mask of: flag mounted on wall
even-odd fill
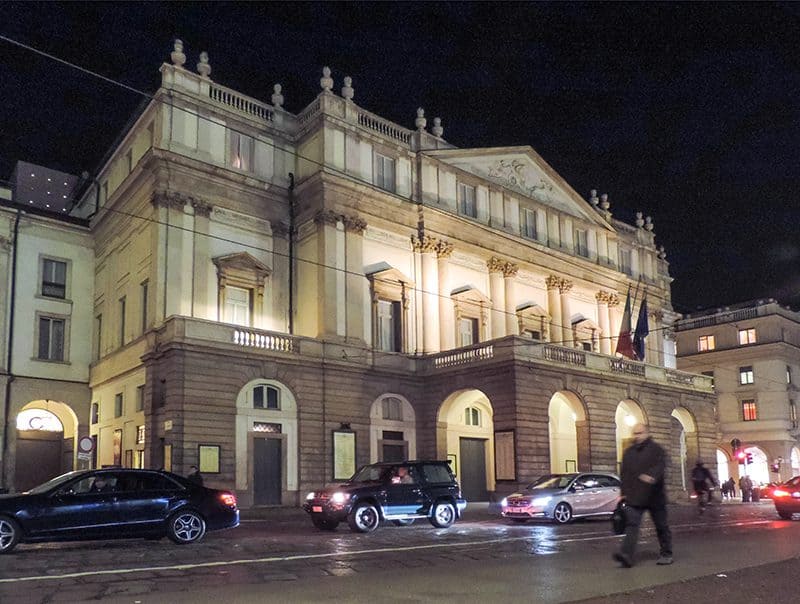
[[[641,361],[645,361],[645,339],[649,334],[648,313],[646,291],[639,309],[639,311],[636,327],[633,339],[633,349],[637,360]]]
[[[616,349],[616,353],[632,359],[636,358],[632,343],[631,313],[630,286],[627,293],[627,295]]]

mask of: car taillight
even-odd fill
[[[781,489],[776,489],[772,492],[773,497],[787,497],[791,495],[789,492]]]
[[[236,507],[237,501],[235,495],[229,492],[222,492],[219,497],[222,503],[227,506],[232,507]]]

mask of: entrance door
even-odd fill
[[[282,488],[282,440],[278,438],[254,438],[254,487],[254,505],[280,505]]]
[[[17,449],[15,485],[17,491],[26,491],[62,473],[62,454],[63,432],[55,432],[31,430],[18,430],[17,435]]]
[[[461,487],[463,495],[468,501],[488,501],[488,493],[486,489],[486,471],[485,448],[486,439],[460,438],[461,476]]]

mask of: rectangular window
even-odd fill
[[[66,295],[66,280],[67,266],[66,262],[47,259],[43,259],[42,274],[41,295],[54,298],[65,299]]]
[[[102,314],[97,315],[95,322],[95,331],[96,353],[95,359],[99,359],[102,355]]]
[[[145,385],[139,385],[136,389],[136,409],[134,409],[138,412],[143,411],[144,407],[145,389]]]
[[[754,383],[754,374],[752,366],[739,367],[740,378],[739,379],[741,385],[748,385]]]
[[[227,286],[225,290],[224,322],[240,325],[249,326],[250,322],[250,290],[242,288]]]
[[[792,382],[792,375],[791,368],[788,364],[786,367],[786,380],[787,384],[791,384]]]
[[[698,337],[698,351],[701,352],[706,351],[710,351],[715,349],[715,335],[704,335]]]
[[[523,337],[527,337],[534,340],[540,340],[542,339],[540,330],[524,329],[521,334]]]
[[[391,352],[401,352],[400,314],[401,304],[396,301],[378,300],[377,305],[377,348],[382,351]]]
[[[481,426],[481,417],[480,410],[474,407],[470,407],[465,410],[465,424],[469,426]]]
[[[230,136],[229,162],[232,167],[246,171],[253,171],[253,146],[254,142],[251,137],[231,131]]]
[[[747,329],[739,330],[738,334],[739,344],[744,345],[752,344],[756,343],[756,332],[755,328],[749,328]]]
[[[460,346],[469,346],[479,342],[479,338],[478,319],[472,318],[463,318],[459,320],[459,326]]]
[[[395,176],[395,160],[380,154],[376,153],[374,163],[375,185],[382,189],[392,192],[396,191]]]
[[[122,417],[123,413],[123,394],[118,392],[115,396],[114,411],[114,417],[117,418]]]
[[[797,428],[797,414],[796,405],[794,401],[789,401],[790,413],[790,418],[793,428]]]
[[[129,149],[125,154],[125,158],[126,174],[130,174],[132,172],[133,166],[132,153],[132,149]]]
[[[253,407],[259,409],[280,410],[280,391],[275,387],[264,385],[254,387],[253,392]]]
[[[756,400],[746,400],[742,402],[742,413],[743,421],[754,421],[758,419]]]
[[[150,283],[146,280],[141,283],[141,330],[143,334],[146,331],[148,326],[148,304],[149,284]]]
[[[91,406],[91,424],[97,424],[99,420],[99,402],[94,402]]]
[[[575,229],[575,251],[576,255],[578,255],[589,258],[588,243],[588,234],[586,230],[580,229]]]
[[[476,192],[475,187],[461,183],[458,183],[458,194],[459,212],[464,215],[477,219]]]
[[[403,421],[401,401],[398,397],[387,397],[382,400],[382,416],[384,420]]]
[[[714,371],[703,371],[701,374],[705,376],[710,377],[712,381],[712,388],[714,388]]]
[[[537,235],[536,218],[536,210],[524,209],[521,210],[521,230],[522,236],[531,239],[538,239]]]
[[[119,298],[119,338],[120,346],[125,345],[126,323],[126,297]]]
[[[633,275],[632,266],[632,253],[630,250],[620,249],[619,254],[620,270],[627,275],[631,276]]]
[[[43,360],[64,361],[65,328],[65,321],[62,319],[58,319],[50,317],[39,317],[38,352],[37,358]]]
[[[138,425],[137,428],[136,444],[144,444],[145,442],[145,425]]]

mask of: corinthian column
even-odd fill
[[[621,319],[615,309],[619,306],[620,302],[618,295],[610,293],[608,305],[608,316],[609,326],[611,331],[609,340],[610,344],[610,354],[615,355],[620,327]]]
[[[492,302],[490,333],[492,339],[502,337],[506,335],[506,326],[504,312],[506,304],[505,297],[505,290],[503,280],[503,271],[506,263],[496,257],[492,257],[487,263],[489,273],[490,295]]]
[[[561,303],[561,316],[562,322],[563,344],[565,346],[574,347],[574,341],[571,320],[571,313],[569,299],[569,293],[573,286],[573,282],[562,279],[559,287]]]
[[[602,290],[596,293],[598,323],[601,331],[600,338],[600,352],[607,355],[611,355],[611,347],[608,310],[608,304],[610,297],[610,293]]]
[[[548,312],[551,318],[550,331],[550,341],[561,345],[563,340],[562,326],[561,303],[559,294],[560,278],[554,275],[550,275],[546,279],[548,308]]]
[[[506,335],[519,335],[519,327],[516,314],[516,304],[515,279],[519,269],[518,265],[510,263],[506,263],[503,271],[505,290],[505,311]]]
[[[453,244],[442,241],[438,241],[436,248],[438,263],[438,292],[440,335],[440,350],[450,350],[455,348],[454,306],[450,294],[452,290],[449,273],[449,259],[453,251]]]
[[[436,258],[436,250],[437,240],[424,234],[422,240],[414,238],[415,249],[418,249],[421,255],[422,283],[422,299],[423,327],[422,331],[423,339],[423,353],[439,352],[439,341],[440,329],[438,295],[438,268]]]

